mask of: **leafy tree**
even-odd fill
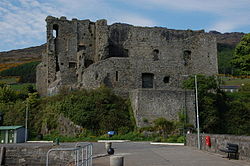
[[[227,112],[225,114],[225,118],[223,119],[227,119],[226,123],[225,123],[227,127],[226,133],[240,135],[250,135],[250,120],[249,122],[250,116],[250,97],[249,84],[245,84],[245,86],[242,86],[239,92],[232,93],[228,93],[227,95],[228,99],[227,104],[229,108]]]
[[[227,128],[227,132],[228,134],[243,135],[250,135],[250,120],[249,122],[250,116],[250,105],[249,103],[247,104],[244,102],[240,100],[235,100],[229,103],[231,109],[226,113],[227,123],[226,122]]]
[[[232,61],[233,57],[235,46],[224,44],[217,43],[219,44],[217,44],[218,56],[218,67],[219,73],[224,74],[234,74],[232,73],[234,69],[233,68],[232,64],[231,63],[231,59]]]
[[[226,93],[219,90],[218,86],[216,85],[216,81],[215,77],[198,76],[198,92],[199,104],[200,122],[201,130],[202,132],[211,133],[235,134],[238,135],[250,135],[250,125],[249,121],[250,115],[250,100],[249,85],[247,84],[241,87],[239,92],[230,93]],[[184,87],[192,89],[194,86],[193,79],[191,78],[188,80],[184,81]]]
[[[2,86],[4,87],[0,87],[0,102],[6,103],[10,102],[14,102],[17,98],[17,95],[15,91],[8,86]]]
[[[237,73],[241,75],[249,75],[250,73],[250,33],[243,36],[243,37],[239,44],[236,47],[234,57],[232,61],[232,63],[237,70]]]
[[[222,114],[220,109],[218,109],[222,104],[223,106],[223,102],[218,102],[218,100],[219,96],[223,96],[223,93],[219,90],[216,78],[213,76],[211,76],[197,75],[198,101],[199,111],[200,123],[200,127],[202,132],[213,133],[218,133],[220,130],[220,125],[221,119],[220,117]],[[194,77],[190,77],[189,79],[184,81],[183,83],[183,87],[189,89],[194,89],[195,88]]]
[[[73,121],[74,123],[94,132],[96,134],[103,134],[110,130],[119,131],[119,128],[126,126],[133,130],[133,125],[130,117],[128,105],[127,105],[125,100],[113,94],[110,89],[104,88],[106,87],[101,87],[100,89],[88,91],[84,90],[72,93],[64,97],[62,101],[58,105],[58,110]]]

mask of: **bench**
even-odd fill
[[[228,153],[227,159],[228,157],[230,160],[232,155],[230,154],[234,154],[234,159],[237,159],[238,149],[238,145],[237,144],[227,143],[226,149],[218,149],[223,152]]]

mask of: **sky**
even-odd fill
[[[89,19],[93,21],[100,19],[107,19],[109,24],[116,23],[114,22],[126,23],[138,26],[160,27],[164,27],[172,29],[187,29],[198,30],[203,29],[208,32],[208,31],[215,30],[223,33],[228,32],[239,32],[250,33],[250,0],[0,0],[0,52],[15,49],[19,49],[44,44],[46,41],[46,27],[45,18],[49,15],[57,17],[65,16],[69,19],[76,18],[80,20]]]

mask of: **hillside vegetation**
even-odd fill
[[[220,90],[215,77],[210,76],[210,77],[199,75],[197,79],[198,83],[198,88],[199,110],[200,120],[201,132],[210,133],[228,134],[243,135],[250,135],[250,120],[249,122],[250,114],[250,84],[246,84],[240,88],[239,92],[230,93],[230,92],[226,93]],[[184,82],[183,87],[189,89],[194,89],[194,77],[192,77]]]
[[[173,134],[178,135],[182,133],[181,131],[188,129],[190,125],[186,124],[181,114],[179,118],[180,122],[171,122],[160,118],[155,120],[154,123],[147,127],[139,130],[135,130],[135,121],[130,104],[127,100],[113,94],[110,89],[104,87],[94,90],[84,90],[67,93],[61,93],[52,97],[40,98],[32,87],[27,87],[26,91],[17,91],[3,84],[0,87],[0,109],[4,114],[4,125],[24,125],[25,121],[25,111],[28,107],[29,113],[29,130],[32,138],[39,134],[61,136],[59,135],[79,137],[100,136],[111,130],[115,131],[119,134],[126,134],[130,132],[135,132],[139,134],[144,132],[155,133],[154,137],[158,139],[160,133],[161,138],[168,138]],[[215,77],[198,76],[198,91],[201,128],[201,132],[212,133],[234,134],[239,135],[250,135],[250,85],[246,85],[239,90],[241,91],[234,93],[225,93],[219,90]],[[62,116],[72,121],[75,125],[79,126],[76,135],[69,134],[74,128],[64,128],[65,123],[60,122]],[[193,77],[183,84],[188,89],[194,89],[194,82]],[[151,137],[147,133],[146,137]]]
[[[218,54],[217,52],[218,58],[218,69],[220,74],[231,74],[229,75],[233,74],[234,70],[232,65],[231,62],[231,61],[233,58],[235,46],[223,44],[217,44],[217,46]]]
[[[20,77],[19,81],[17,82],[22,83],[35,83],[36,81],[36,66],[41,62],[29,62],[31,63],[26,63],[9,69],[1,71],[0,74],[0,76],[4,77],[15,76],[13,77],[17,76]]]

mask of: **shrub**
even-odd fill
[[[159,131],[162,135],[164,138],[168,135],[165,134],[170,134],[175,128],[174,122],[169,121],[164,118],[161,117],[161,118],[156,119],[153,121],[155,129]]]

